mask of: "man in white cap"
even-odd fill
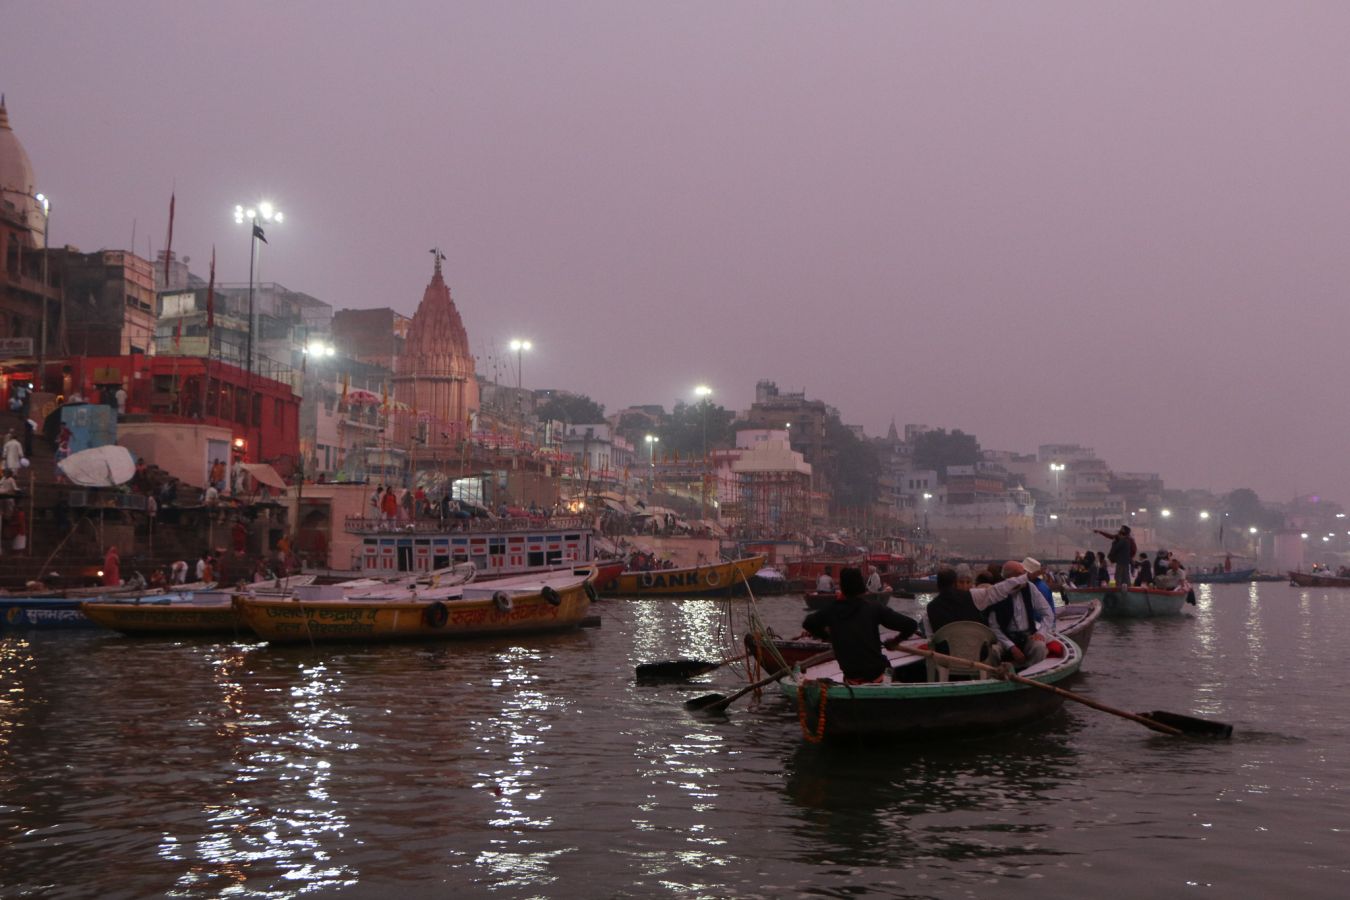
[[[1053,612],[1041,591],[1025,582],[1004,599],[993,605],[989,612],[989,623],[999,642],[1005,660],[1011,660],[1017,668],[1024,668],[1044,660],[1047,655],[1046,642],[1051,638]],[[1029,571],[1024,563],[1009,561],[1002,566],[1002,575],[1006,579],[1024,575]],[[1026,562],[1035,566],[1030,570],[1034,573],[1040,569],[1040,563],[1028,557]]]

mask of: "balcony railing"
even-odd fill
[[[344,531],[354,534],[387,534],[460,532],[479,533],[489,533],[527,531],[545,528],[553,530],[581,529],[589,527],[585,519],[577,516],[480,518],[466,519],[451,518],[443,520],[435,517],[429,518],[388,520],[374,517],[346,516],[344,523]]]

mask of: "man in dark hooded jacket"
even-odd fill
[[[803,629],[813,636],[830,642],[847,683],[861,684],[881,681],[890,664],[882,651],[879,628],[883,626],[896,630],[900,641],[917,631],[917,624],[913,619],[886,606],[872,603],[864,599],[866,585],[860,569],[846,568],[841,570],[839,579],[842,598],[807,616],[803,623]]]

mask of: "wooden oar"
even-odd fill
[[[725,665],[745,659],[749,655],[746,653],[736,657],[718,662],[687,658],[640,664],[635,668],[635,675],[638,680],[670,680],[687,679],[713,671]]]
[[[1138,723],[1158,732],[1175,736],[1190,735],[1231,738],[1232,730],[1231,725],[1163,711],[1155,711],[1145,715],[1133,713],[1109,706],[1082,695],[1019,675],[1009,669],[997,667],[973,660],[950,656],[926,649],[906,645],[899,648],[907,652],[929,657],[939,661],[958,664],[989,672],[995,676],[1054,693],[1088,706]]]
[[[792,671],[792,667],[785,667],[764,678],[748,685],[728,696],[713,693],[686,701],[684,705],[687,710],[702,712],[721,712],[737,699],[752,691],[770,684],[786,676]],[[833,657],[833,650],[811,656],[799,664],[803,668],[825,661]]]

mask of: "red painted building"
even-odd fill
[[[211,425],[229,429],[238,461],[271,463],[283,477],[295,471],[299,457],[299,411],[301,401],[290,385],[218,360],[203,357],[132,354],[128,356],[98,357],[90,356],[48,361],[43,387],[50,393],[69,397],[78,390],[89,401],[115,405],[118,388],[126,390],[124,419],[172,424]]]

